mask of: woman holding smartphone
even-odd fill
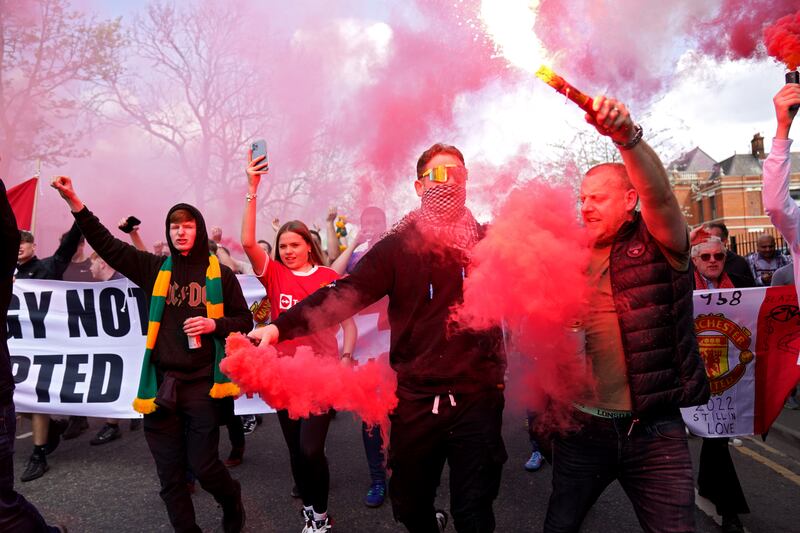
[[[271,305],[271,319],[276,319],[281,313],[319,288],[339,278],[335,271],[325,266],[320,250],[314,242],[306,225],[299,221],[290,221],[281,226],[276,236],[275,259],[271,258],[257,242],[255,234],[256,216],[256,196],[261,177],[269,171],[265,154],[254,158],[251,150],[247,169],[248,189],[242,226],[241,242],[256,275],[266,289]],[[331,532],[331,522],[327,512],[329,481],[329,471],[324,449],[331,416],[327,413],[294,420],[290,419],[286,410],[279,410],[277,414],[282,431],[289,450],[292,473],[303,503],[302,515],[304,522],[303,533]],[[293,356],[298,346],[310,346],[318,355],[339,357],[335,327],[308,336],[278,343],[275,348],[283,355]],[[344,335],[341,358],[349,361],[358,335],[353,320],[349,319],[341,323]]]

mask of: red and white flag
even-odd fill
[[[19,229],[33,231],[35,219],[36,193],[37,192],[38,178],[34,177],[7,190],[7,195],[8,199],[17,221],[17,225]]]
[[[707,404],[682,410],[684,420],[692,433],[702,436],[734,436],[766,433],[783,408],[785,398],[800,378],[800,314],[794,286],[779,287],[698,291],[694,293],[695,328],[701,355],[704,361],[711,388],[711,397]]]

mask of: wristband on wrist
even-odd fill
[[[341,356],[342,360],[343,359],[347,358],[352,359],[352,354],[350,353],[343,353]]]
[[[643,128],[638,124],[634,124],[634,134],[632,139],[626,143],[622,143],[615,141],[613,141],[616,146],[622,151],[629,150],[633,148],[642,140],[643,134]]]

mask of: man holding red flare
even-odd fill
[[[679,409],[708,401],[709,387],[694,335],[689,231],[659,158],[642,138],[642,128],[634,123],[625,104],[602,95],[588,101],[586,121],[618,146],[624,163],[605,163],[589,169],[580,187],[581,214],[593,245],[588,274],[592,290],[584,318],[586,350],[596,382],[596,391],[577,401],[573,415],[579,429],[553,441],[553,487],[544,527],[545,532],[577,532],[590,508],[610,483],[617,478],[631,501],[643,531],[694,531],[694,484],[686,433]]]
[[[467,172],[462,154],[454,145],[434,144],[418,158],[414,186],[422,206],[407,215],[362,256],[350,275],[322,288],[282,313],[272,324],[249,333],[265,344],[295,338],[335,324],[388,295],[390,334],[390,364],[397,373],[398,406],[390,416],[391,428],[388,465],[392,473],[388,490],[395,518],[413,533],[440,533],[447,522],[447,514],[433,506],[445,461],[450,467],[451,510],[456,531],[490,533],[496,528],[492,505],[498,494],[502,467],[507,457],[501,434],[504,391],[505,356],[499,327],[483,331],[455,330],[449,322],[452,307],[463,300],[463,279],[469,275],[469,253],[485,232],[465,205]]]

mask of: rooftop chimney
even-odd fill
[[[764,137],[757,132],[753,137],[751,141],[751,152],[753,156],[758,159],[763,159],[766,157],[764,149]]]

